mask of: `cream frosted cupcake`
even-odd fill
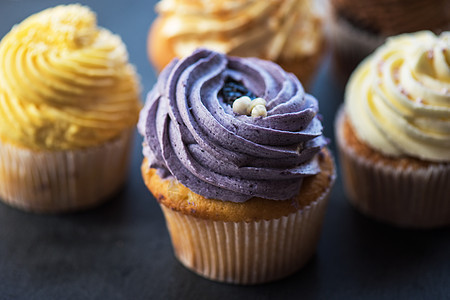
[[[174,60],[160,75],[157,83],[149,94],[138,125],[144,139],[142,174],[146,185],[160,204],[172,239],[176,257],[188,268],[209,279],[240,284],[254,284],[275,280],[286,276],[302,267],[315,251],[330,190],[335,178],[333,160],[322,134],[322,126],[317,116],[318,104],[315,98],[305,93],[298,79],[292,74],[284,72],[277,64],[253,58],[231,57],[208,50],[199,50],[182,60]]]
[[[349,0],[330,0],[330,14],[328,19],[330,23],[330,36],[339,68],[349,74],[364,58],[385,42],[387,37],[405,33],[409,33],[424,30],[430,30],[436,33],[446,30],[450,30],[450,2],[446,0],[435,0],[431,1],[419,0],[361,0],[357,1]]]
[[[0,135],[0,199],[13,206],[34,212],[61,212],[92,206],[104,200],[118,189],[124,182],[134,126],[137,122],[140,105],[139,95],[140,89],[135,70],[128,62],[127,50],[119,37],[105,29],[97,27],[95,14],[86,7],[78,5],[69,5],[50,8],[33,15],[14,27],[0,42]]]
[[[157,4],[156,9],[159,16],[152,25],[148,40],[148,50],[151,61],[159,71],[175,57],[181,58],[190,55],[197,47],[203,47],[231,55],[246,57],[256,57],[274,61],[282,66],[287,71],[295,73],[304,85],[315,73],[325,48],[321,17],[315,12],[311,0],[268,1],[246,0],[206,1],[196,0],[162,0]]]
[[[344,181],[350,201],[362,212],[377,219],[400,226],[423,228],[450,225],[450,32],[445,32],[438,36],[426,31],[401,35],[391,38],[372,55],[363,62],[352,75],[347,87],[345,97],[345,106],[338,115],[336,132],[342,165]]]

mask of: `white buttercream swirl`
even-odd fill
[[[400,35],[391,38],[373,54],[361,63],[350,79],[346,92],[346,109],[358,137],[373,148],[387,155],[394,156],[410,156],[430,161],[450,161],[450,32],[443,32],[439,37],[428,31],[422,31],[417,33]]]

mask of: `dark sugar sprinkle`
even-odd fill
[[[219,92],[219,98],[222,98],[223,102],[228,105],[232,106],[234,101],[239,98],[243,96],[247,96],[251,99],[253,99],[257,98],[254,94],[245,87],[241,82],[233,80],[232,78],[227,78],[225,81],[224,85],[220,91]]]

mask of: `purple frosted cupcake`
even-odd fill
[[[335,171],[332,156],[326,148],[326,140],[322,135],[322,126],[317,116],[318,104],[315,98],[305,93],[301,84],[293,74],[287,73],[274,63],[254,58],[237,58],[206,50],[198,50],[183,60],[174,60],[161,74],[157,83],[149,95],[138,126],[144,137],[143,150],[145,157],[142,166],[142,175],[147,186],[159,203],[165,216],[177,258],[188,268],[209,279],[240,284],[255,284],[279,279],[299,269],[315,251],[330,189],[334,181]]]

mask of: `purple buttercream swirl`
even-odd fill
[[[144,154],[148,159],[150,167],[157,169],[162,177],[172,176],[194,192],[208,198],[237,202],[243,202],[253,197],[259,197],[275,200],[286,200],[298,194],[303,177],[317,174],[320,170],[316,155],[327,142],[322,135],[322,126],[317,117],[318,104],[315,98],[305,93],[301,84],[293,74],[287,73],[274,63],[254,58],[231,57],[209,50],[201,49],[181,60],[175,60],[164,69],[160,75],[157,83],[149,94],[138,124],[139,130],[144,137]],[[254,117],[243,115],[236,115],[229,104],[225,103],[219,93],[228,78],[241,83],[256,96],[267,100],[267,117]]]

